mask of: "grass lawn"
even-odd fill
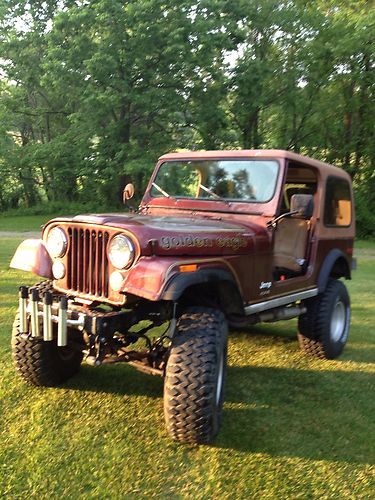
[[[154,496],[162,498],[330,498],[371,499],[374,494],[375,429],[374,425],[375,301],[375,244],[360,243],[357,247],[359,266],[349,287],[352,299],[353,311],[351,335],[345,352],[338,361],[323,361],[306,358],[300,352],[295,338],[296,320],[259,326],[230,335],[229,366],[222,432],[212,446],[183,446],[171,442],[165,433],[163,421],[162,379],[141,374],[125,364],[95,368],[83,365],[81,373],[58,389],[37,388],[26,384],[16,375],[11,363],[10,344],[11,325],[17,306],[17,286],[35,282],[31,275],[6,268],[19,238],[1,238],[0,243],[1,330],[0,335],[0,360],[2,369],[0,383],[0,498],[146,498]]]
[[[36,231],[40,230],[42,225],[43,225],[49,220],[53,218],[53,216],[47,215],[38,215],[16,216],[4,216],[6,217],[0,215],[0,231],[13,231],[17,232]]]
[[[0,214],[0,231],[13,232],[17,232],[40,231],[43,225],[50,220],[56,217],[74,216],[80,213],[90,213],[90,211],[86,209],[82,208],[82,210],[74,213],[69,214],[65,213],[59,213],[47,215],[11,215],[11,216],[7,214],[3,215]]]

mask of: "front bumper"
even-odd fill
[[[68,335],[69,329],[76,329],[89,335],[100,336],[108,339],[117,331],[126,331],[134,321],[134,313],[130,311],[100,311],[96,309],[89,309],[77,304],[71,299],[64,295],[56,295],[49,291],[43,293],[42,299],[37,288],[29,288],[21,286],[19,292],[20,333],[28,334],[36,338],[43,338],[45,342],[56,340],[59,347],[65,347],[68,343]]]

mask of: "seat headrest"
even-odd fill
[[[297,212],[294,216],[308,219],[312,217],[313,211],[313,195],[309,194],[295,194],[291,196],[290,209],[291,213],[295,211]]]

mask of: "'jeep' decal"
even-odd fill
[[[259,289],[263,290],[266,289],[270,289],[272,285],[272,282],[266,282],[262,281],[260,284]]]

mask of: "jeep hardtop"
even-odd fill
[[[342,279],[351,279],[355,222],[351,179],[344,170],[310,158],[282,150],[235,150],[171,153],[159,159],[138,210],[125,213],[80,215],[53,219],[44,226],[41,239],[26,240],[18,247],[11,263],[12,267],[33,272],[46,280],[31,287],[20,286],[18,312],[15,319],[12,338],[12,349],[15,365],[22,378],[36,385],[54,386],[62,383],[78,371],[83,359],[93,366],[126,361],[143,372],[164,376],[164,408],[166,427],[174,440],[191,443],[207,443],[213,439],[220,427],[226,369],[228,325],[235,327],[298,317],[298,336],[301,349],[308,355],[330,359],[340,356],[348,337],[350,318],[350,300]],[[125,187],[124,197],[127,201],[135,191],[130,183]]]

